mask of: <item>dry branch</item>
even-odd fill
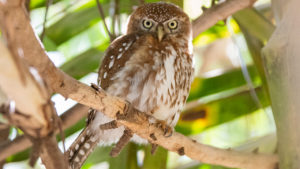
[[[13,112],[6,114],[12,124],[24,129],[26,133],[31,135],[35,137],[40,136],[44,136],[48,134],[52,127],[49,122],[51,117],[53,113],[53,110],[49,104],[50,99],[43,83],[38,83],[36,79],[40,77],[34,77],[28,69],[28,68],[21,59],[17,56],[11,55],[10,53],[1,40],[0,43],[0,49],[1,53],[0,60],[0,85],[3,90],[7,95],[11,99],[15,102],[16,109],[23,111],[17,113]],[[19,48],[20,54],[22,53],[21,48]]]
[[[10,156],[14,154],[24,150],[32,146],[32,144],[28,138],[24,136],[19,136],[12,141],[8,141],[3,144],[0,145],[0,161],[5,159]],[[62,122],[62,129],[64,130],[72,126],[78,122],[81,119],[86,116],[89,108],[83,105],[79,104],[78,104],[73,107],[60,116],[60,118]],[[56,130],[56,133],[58,133],[58,130]]]
[[[16,126],[23,130],[27,137],[31,138],[31,141],[35,143],[34,146],[35,152],[34,157],[41,155],[42,160],[48,169],[63,169],[67,167],[67,163],[58,147],[54,135],[50,133],[53,131],[55,119],[53,117],[55,111],[50,101],[50,97],[40,77],[32,71],[30,73],[29,69],[20,57],[23,53],[19,52],[19,56],[11,55],[7,48],[5,46],[1,40],[0,42],[0,49],[1,53],[0,60],[0,85],[3,90],[15,103],[16,109],[11,112],[7,109],[2,111],[11,124]],[[36,158],[33,159],[31,165],[34,165]],[[22,47],[17,50],[22,50]]]
[[[59,93],[66,97],[77,101],[83,104],[98,110],[115,119],[118,119],[118,123],[124,125],[137,134],[155,144],[162,146],[171,151],[177,152],[180,154],[184,154],[195,160],[207,163],[221,165],[229,167],[233,167],[251,169],[273,169],[275,166],[278,160],[276,155],[270,155],[243,153],[220,149],[198,143],[178,133],[174,133],[171,137],[167,138],[163,136],[163,132],[156,126],[149,123],[150,116],[136,110],[130,113],[126,111],[130,105],[123,100],[119,98],[107,95],[104,91],[101,90],[97,91],[92,88],[77,81],[56,68],[52,62],[50,61],[41,45],[36,38],[29,22],[28,18],[24,15],[24,11],[20,8],[15,8],[6,12],[9,13],[14,13],[14,17],[0,18],[1,25],[12,29],[3,29],[8,42],[10,43],[13,41],[24,50],[24,57],[30,65],[35,67],[43,77],[48,77],[44,79],[49,87],[50,86],[54,91]],[[22,29],[15,29],[16,23],[23,25]],[[151,140],[153,133],[157,140]],[[0,17],[3,16],[0,12]],[[16,36],[21,34],[23,36]]]
[[[223,20],[230,16],[236,12],[245,8],[250,7],[257,1],[255,0],[227,0],[223,2],[208,9],[199,17],[192,22],[193,32],[193,38],[197,37],[198,35],[204,31],[217,23],[218,21]]]
[[[10,130],[10,126],[8,126],[1,128],[0,126],[0,145],[7,140],[8,140],[8,138]],[[2,169],[5,163],[5,160],[0,160],[0,168]],[[0,125],[1,127],[1,122]]]

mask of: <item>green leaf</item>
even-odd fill
[[[58,45],[59,45],[71,38],[90,27],[91,26],[97,23],[101,20],[97,6],[93,3],[89,4],[84,6],[85,7],[80,8],[76,11],[69,13],[65,16],[49,27],[47,28],[46,35],[50,38]],[[132,11],[131,4],[129,0],[123,0],[121,1],[120,2],[120,13],[128,13]],[[104,9],[105,16],[109,16],[109,12],[110,6],[109,2],[104,2],[102,3],[103,11]]]
[[[263,63],[261,52],[262,49],[264,45],[262,41],[261,41],[257,38],[249,33],[248,29],[244,28],[241,24],[240,26],[243,33],[249,50],[252,58],[257,69],[261,79],[262,79],[262,86],[265,90],[266,94],[267,92],[268,99],[270,99],[269,95],[269,91],[265,73]]]
[[[167,150],[161,147],[158,147],[155,154],[153,156],[151,153],[151,146],[149,145],[145,145],[147,146],[144,146],[145,155],[142,169],[165,169],[167,164],[168,152]]]
[[[202,102],[200,101],[189,109],[183,112],[176,127],[176,131],[178,131],[186,135],[199,133],[200,132],[207,128],[225,123],[234,119],[241,116],[251,113],[256,110],[261,109],[256,103],[252,97],[249,90],[244,90],[233,95],[216,100],[206,103],[202,104]],[[263,89],[259,87],[254,90],[258,96],[263,107],[265,107],[270,104],[266,98],[266,94]]]
[[[266,42],[270,37],[275,29],[275,26],[261,14],[253,8],[247,8],[245,9],[240,11],[234,14],[233,17],[238,23],[240,25],[247,29],[249,33],[257,38],[263,42]]]
[[[137,153],[138,147],[137,145],[133,143],[129,143],[122,151],[119,155],[120,156],[113,158],[111,158],[107,161],[109,161],[109,168],[112,169],[137,169],[139,168],[137,164]]]
[[[89,167],[102,162],[106,161],[111,158],[109,154],[112,148],[111,146],[107,146],[103,147],[98,146],[90,155],[82,167],[82,169],[88,169]]]
[[[229,31],[228,31],[226,26],[223,21],[219,21],[217,24],[210,28],[205,31],[199,35],[195,38],[193,40],[193,44],[197,46],[201,46],[206,45],[213,42],[214,41],[221,38],[229,37],[230,35]]]
[[[191,89],[190,94],[188,98],[188,102],[194,100],[198,99],[202,97],[228,90],[239,87],[247,84],[245,80],[242,72],[241,69],[235,69],[221,75],[213,77],[207,78],[202,78],[196,77],[193,82],[191,86]],[[254,85],[257,86],[261,84],[261,81],[256,69],[254,65],[246,67],[248,68],[249,73]]]
[[[44,36],[43,43],[46,51],[53,51],[57,50],[57,45],[50,39],[46,36]]]
[[[30,155],[31,147],[29,150],[29,148],[25,150],[14,155],[7,158],[6,161],[7,162],[16,162],[25,160],[29,158],[29,153]]]
[[[30,9],[39,8],[40,7],[44,7],[46,4],[46,0],[30,0]],[[58,2],[62,0],[53,0],[53,4],[57,3]]]
[[[89,73],[92,72],[98,68],[101,60],[101,58],[104,54],[103,52],[95,48],[93,48],[85,52],[71,60],[62,65],[60,68],[62,70],[71,76],[77,79],[79,79],[83,77]]]
[[[205,164],[199,166],[198,167],[197,169],[233,169],[235,168],[229,168],[221,166],[217,166]],[[195,167],[191,168],[187,168],[190,169],[194,169],[195,168],[196,169]]]
[[[92,7],[75,12],[68,14],[54,24],[47,28],[46,35],[50,38],[58,45],[66,41],[77,34],[83,31],[89,27],[96,23],[100,20],[97,8],[96,7]]]

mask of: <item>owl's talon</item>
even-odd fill
[[[117,122],[118,121],[114,120],[107,123],[103,124],[102,124],[98,127],[103,130],[115,129],[119,127]]]
[[[164,130],[164,136],[167,137],[171,137],[173,133],[173,129],[171,127],[167,126],[166,127]]]
[[[116,147],[113,147],[110,153],[111,156],[113,157],[117,157],[120,153],[123,148],[128,144],[133,135],[132,131],[128,129],[125,129],[123,134],[115,146]]]
[[[156,144],[151,144],[152,148],[151,146],[151,155],[154,155],[158,147],[158,145]]]
[[[167,137],[168,137],[172,136],[173,132],[173,128],[166,124],[166,122],[162,121],[158,121],[157,123],[156,121],[156,126],[160,128],[164,132],[164,136]]]
[[[93,83],[91,83],[91,86],[94,90],[99,91],[100,89],[101,88],[97,85]]]

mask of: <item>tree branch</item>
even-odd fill
[[[1,53],[0,60],[0,85],[3,90],[15,103],[17,109],[22,111],[15,110],[11,111],[2,106],[5,110],[1,110],[6,118],[8,118],[10,123],[18,127],[23,130],[27,137],[31,138],[31,141],[35,143],[34,146],[36,154],[34,156],[34,160],[30,161],[32,166],[39,155],[40,155],[45,166],[49,169],[63,169],[67,168],[67,163],[58,147],[54,136],[51,132],[53,131],[55,124],[55,111],[51,102],[50,101],[50,97],[41,79],[37,73],[35,75],[33,71],[30,72],[28,68],[20,57],[22,55],[21,48],[19,48],[19,56],[15,56],[11,55],[4,45],[2,41],[0,41],[0,49]],[[10,108],[14,110],[14,107]]]
[[[0,24],[6,28],[8,27],[11,29],[2,29],[6,38],[7,38],[8,43],[15,42],[13,48],[20,47],[24,50],[24,58],[30,65],[34,66],[45,79],[47,85],[57,92],[68,98],[78,101],[80,103],[101,111],[111,118],[118,119],[118,123],[127,127],[135,133],[144,138],[149,140],[152,143],[160,145],[169,150],[183,155],[184,154],[195,160],[196,160],[206,163],[226,166],[231,167],[250,169],[274,169],[278,160],[276,155],[269,155],[246,153],[237,152],[228,150],[224,150],[201,144],[194,141],[178,133],[174,133],[171,137],[167,138],[163,136],[163,131],[156,126],[149,123],[149,119],[153,118],[133,108],[129,109],[130,104],[119,98],[108,95],[102,90],[96,90],[86,85],[81,83],[67,75],[55,67],[53,63],[49,59],[41,45],[36,37],[30,25],[28,18],[25,17],[24,12],[21,8],[13,8],[15,9],[8,10],[7,13],[14,13],[14,17],[3,17],[3,14],[0,10]],[[16,29],[16,23],[21,24],[23,29]],[[152,140],[154,134],[156,139]],[[129,112],[128,110],[134,110]]]
[[[0,43],[0,49],[1,53],[0,60],[0,85],[4,92],[14,101],[15,105],[12,109],[22,110],[21,112],[17,111],[10,112],[5,110],[2,111],[12,124],[17,126],[23,129],[26,133],[31,135],[34,137],[49,135],[48,134],[53,127],[50,121],[53,111],[49,103],[50,99],[43,83],[37,81],[39,75],[34,75],[29,71],[27,66],[22,61],[18,56],[11,55],[7,48],[5,46],[1,40]],[[22,50],[23,49],[19,48],[19,54],[22,55]]]
[[[16,138],[12,141],[6,141],[5,143],[1,144],[0,145],[0,161],[5,159],[10,156],[14,154],[24,150],[32,146],[32,144],[28,138],[23,135]],[[78,122],[82,118],[87,116],[87,113],[89,108],[86,106],[79,104],[77,104],[67,111],[60,116],[60,118],[62,122],[62,129],[64,130],[72,126]],[[59,133],[57,129],[55,133]]]
[[[10,128],[10,126],[6,125],[8,126],[1,128],[0,126],[0,145],[8,139]],[[2,169],[5,163],[5,160],[0,160],[0,168]],[[1,122],[0,125],[1,127]]]
[[[227,0],[224,2],[219,4],[212,7],[208,9],[200,16],[192,22],[193,32],[193,38],[197,37],[198,35],[204,31],[217,23],[218,21],[223,20],[230,16],[236,12],[245,8],[250,7],[257,1],[255,0]]]
[[[298,92],[300,89],[299,82],[300,84],[300,69],[299,65],[300,59],[299,55],[300,51],[300,36],[299,32],[300,22],[300,18],[294,13],[298,13],[299,9],[300,1],[296,0],[282,1],[274,0],[272,5],[276,20],[277,25],[275,30],[268,42],[262,51],[262,57],[266,75],[267,82],[269,86],[270,96],[272,103],[271,105],[276,125],[278,142],[278,152],[280,159],[280,168],[284,169],[293,168],[300,168],[300,150],[298,146],[300,139],[299,131],[300,127],[300,122],[299,124],[300,116],[299,112],[300,106],[300,98]]]

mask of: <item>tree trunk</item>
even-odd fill
[[[300,92],[300,24],[300,19],[299,15],[300,0],[272,0],[272,6],[277,23],[277,27],[265,48],[263,50],[264,64],[272,103],[272,107],[277,128],[278,146],[278,152],[280,160],[279,165],[280,169],[300,169]]]

